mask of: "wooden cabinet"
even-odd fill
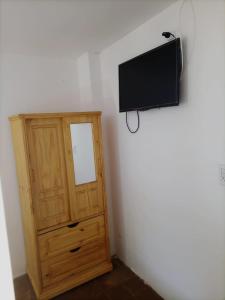
[[[101,112],[86,112],[82,113],[23,114],[10,117],[15,155],[16,161],[22,212],[27,260],[27,271],[38,299],[49,299],[67,290],[105,273],[112,269],[109,250],[107,213],[104,180],[104,173],[101,134]]]

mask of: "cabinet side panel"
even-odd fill
[[[39,269],[39,254],[37,248],[37,241],[35,223],[33,212],[33,207],[31,193],[31,189],[29,171],[29,166],[27,152],[27,147],[25,131],[25,122],[21,119],[17,119],[15,120],[11,120],[11,125],[13,141],[14,150],[16,162],[17,175],[18,179],[19,187],[20,199],[22,215],[24,231],[25,239],[25,245],[27,261],[27,271],[32,281],[35,290],[38,295],[41,290],[40,274]]]

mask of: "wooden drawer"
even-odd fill
[[[54,283],[65,279],[71,276],[79,275],[79,273],[96,265],[107,260],[106,255],[105,239],[99,239],[88,243],[88,244],[76,248],[72,248],[57,256],[50,258],[46,260],[41,263],[42,272],[42,276],[43,286],[45,287]]]
[[[99,216],[94,218],[61,228],[45,234],[39,236],[38,239],[39,240],[40,256],[41,260],[44,260],[48,258],[53,257],[68,250],[70,250],[74,248],[79,247],[95,239],[101,238],[105,236],[104,216]]]

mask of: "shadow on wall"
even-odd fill
[[[110,194],[112,210],[112,215],[111,217],[113,222],[114,228],[114,235],[115,249],[116,253],[120,253],[123,257],[128,252],[124,248],[126,243],[122,242],[122,236],[124,241],[125,237],[124,230],[124,218],[125,214],[124,209],[125,209],[122,205],[121,198],[122,200],[122,192],[119,168],[120,162],[119,152],[118,129],[117,121],[111,116],[106,116],[104,120],[104,124],[106,135],[107,152],[108,160],[107,159],[108,164],[108,168],[110,171],[110,185],[111,189]]]

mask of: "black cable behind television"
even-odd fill
[[[125,112],[135,110],[137,111],[169,106],[179,105],[179,86],[182,64],[180,37],[175,39],[123,63],[119,65],[119,112]]]

